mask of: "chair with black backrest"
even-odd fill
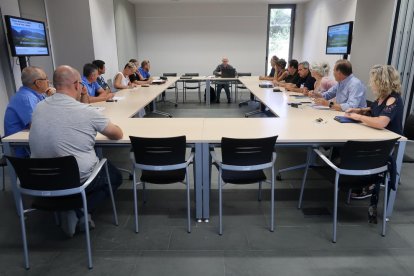
[[[201,82],[198,80],[193,80],[190,79],[183,81],[183,104],[186,100],[187,90],[198,90],[199,103],[200,102],[201,104]],[[199,75],[199,73],[185,73],[184,76],[189,77],[198,77]]]
[[[237,98],[239,93],[239,89],[247,90],[247,88],[244,84],[239,81],[235,86],[235,101],[237,101]],[[249,73],[246,73],[238,72],[237,75],[238,79],[240,77],[248,76],[250,76],[253,74]],[[240,107],[245,104],[247,105],[250,100],[248,101],[239,103],[239,107]],[[254,97],[253,98],[254,100]]]
[[[169,86],[166,90],[174,89],[175,97],[175,102],[170,101],[165,99],[166,97],[166,91],[164,91],[161,95],[161,100],[157,101],[159,102],[168,103],[166,102],[173,104],[176,108],[178,105],[178,88],[177,83],[176,81],[173,85]],[[163,73],[163,77],[177,77],[177,73]]]
[[[385,236],[386,228],[386,208],[388,197],[388,162],[393,149],[396,143],[399,138],[381,141],[347,141],[341,151],[339,165],[336,165],[318,149],[314,149],[315,153],[331,168],[336,172],[333,176],[325,172],[324,175],[334,182],[334,197],[333,220],[333,233],[332,242],[336,243],[337,237],[337,221],[338,193],[340,188],[346,191],[353,189],[361,188],[374,183],[382,183],[385,185],[384,194],[382,232],[382,236]],[[309,157],[303,178],[299,201],[298,208],[302,207],[303,194],[307,175],[310,163],[310,158]]]
[[[414,113],[411,113],[406,119],[404,126],[404,136],[408,139],[407,142],[409,142],[411,145],[414,141]],[[403,163],[414,163],[414,158],[409,156],[406,154],[404,154]]]
[[[191,233],[190,200],[190,184],[188,170],[190,163],[194,160],[194,155],[192,152],[188,159],[185,159],[186,151],[186,136],[162,138],[146,138],[130,136],[131,143],[133,150],[131,154],[131,159],[133,166],[133,181],[134,203],[135,227],[135,232],[138,233],[138,209],[137,186],[142,184],[143,190],[144,204],[146,200],[146,194],[145,187],[146,183],[159,184],[163,185],[181,182],[186,185],[187,209],[187,232]],[[137,169],[142,172],[139,182],[137,179]]]
[[[30,269],[26,234],[25,215],[33,209],[51,211],[57,212],[83,208],[83,214],[86,219],[88,216],[87,197],[85,191],[98,174],[104,166],[108,180],[108,188],[111,198],[115,225],[118,225],[118,219],[111,185],[108,170],[106,163],[106,159],[102,159],[95,167],[89,178],[83,183],[80,182],[79,170],[77,162],[74,156],[69,156],[53,158],[19,158],[6,156],[16,173],[18,179],[16,192],[17,192],[16,200],[19,210],[23,243],[25,264],[26,269]],[[88,223],[85,223],[85,231],[88,260],[88,268],[92,269],[92,259],[89,228]],[[22,195],[27,195],[33,197],[32,209],[24,209],[22,199]]]
[[[222,162],[216,155],[215,151],[211,151],[213,163],[217,168],[219,172],[218,178],[219,202],[219,235],[222,235],[222,188],[227,183],[240,185],[257,183],[259,184],[258,199],[260,202],[262,197],[261,193],[262,183],[267,180],[264,169],[271,169],[271,177],[270,181],[271,187],[271,207],[270,230],[272,233],[274,230],[274,192],[275,180],[274,165],[276,158],[276,154],[274,148],[276,142],[277,136],[253,139],[241,139],[227,138],[223,137],[221,141]]]
[[[5,191],[5,167],[7,166],[7,162],[5,156],[3,155],[4,151],[3,150],[3,146],[1,140],[1,135],[0,137],[0,147],[1,151],[0,156],[0,166],[2,169],[2,190]]]

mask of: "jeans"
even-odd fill
[[[231,100],[230,96],[230,92],[229,85],[228,83],[217,83],[217,101],[221,100],[220,99],[220,94],[222,89],[224,88],[225,92],[227,96],[227,100],[229,101]]]
[[[110,196],[108,187],[108,183],[106,174],[105,165],[101,170],[96,177],[86,189],[88,208],[89,213],[93,212],[96,207],[104,200]],[[122,176],[120,172],[111,162],[107,161],[109,176],[111,183],[112,190],[114,193],[122,183]]]

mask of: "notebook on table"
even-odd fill
[[[335,120],[341,123],[360,123],[359,121],[343,116],[335,116],[334,119]]]

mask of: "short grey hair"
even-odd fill
[[[34,66],[30,66],[23,69],[21,75],[21,80],[23,85],[28,87],[33,85],[36,80],[42,78],[42,76],[43,70],[39,67]]]
[[[302,62],[298,64],[301,65],[302,65],[304,69],[309,69],[310,65],[309,66],[309,62],[305,61]]]
[[[313,63],[311,69],[313,71],[317,73],[321,76],[324,77],[329,75],[330,67],[330,65],[326,62],[321,62],[319,63]]]

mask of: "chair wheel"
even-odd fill
[[[280,173],[279,172],[276,176],[276,180],[281,181],[282,179],[282,177]]]
[[[173,118],[173,116],[171,115],[167,116],[170,118]]]

